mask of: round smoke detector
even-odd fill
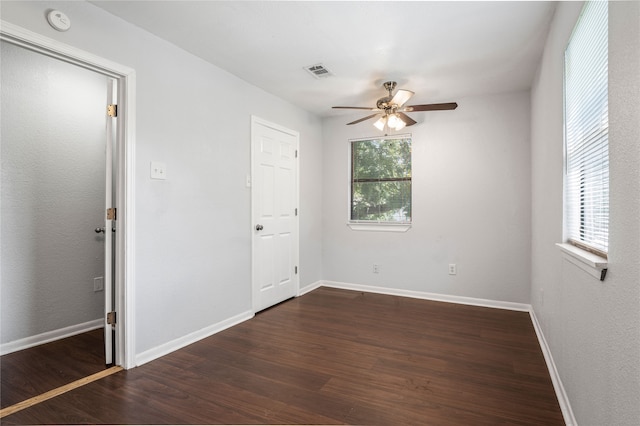
[[[70,28],[71,24],[70,20],[68,16],[62,12],[58,10],[51,10],[47,15],[47,19],[49,23],[52,27],[58,31],[66,31]]]

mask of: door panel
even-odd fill
[[[274,279],[272,258],[267,255],[261,256],[260,268],[258,278],[260,281],[260,290],[263,291],[274,287],[273,277]],[[273,244],[274,240],[273,235],[261,235],[259,238],[259,251],[266,254],[274,252]]]
[[[252,125],[252,168],[254,174],[252,197],[253,267],[253,288],[254,310],[259,311],[296,295],[298,290],[296,267],[298,252],[298,220],[296,209],[298,197],[297,172],[298,162],[296,156],[299,138],[297,133],[254,118]]]
[[[294,211],[293,198],[293,193],[292,170],[281,168],[278,171],[278,186],[280,193],[279,199],[280,203],[278,212],[281,219],[289,218]]]
[[[275,174],[273,166],[268,164],[260,164],[261,173],[260,180],[262,184],[260,194],[260,215],[259,219],[264,222],[264,221],[272,219],[274,215],[274,174]]]
[[[286,283],[291,280],[291,273],[293,269],[291,254],[291,248],[292,244],[291,237],[291,233],[281,233],[279,237],[279,254],[280,252],[279,261],[280,262],[279,269],[279,281],[281,285]]]

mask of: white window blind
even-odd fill
[[[565,52],[565,147],[566,151],[565,178],[565,235],[569,242],[605,256],[608,250],[609,196],[608,117],[608,3],[604,1],[586,2]]]

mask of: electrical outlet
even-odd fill
[[[94,283],[94,292],[104,291],[104,278],[102,277],[97,277],[93,279]]]
[[[449,264],[449,272],[448,270],[449,275],[456,275],[457,273],[457,269],[456,264]]]
[[[377,264],[373,264],[373,273],[378,274],[379,272],[379,265]]]

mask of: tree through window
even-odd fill
[[[356,140],[351,140],[351,196],[350,221],[355,222],[372,222],[411,223],[411,137],[406,135],[374,139]]]

